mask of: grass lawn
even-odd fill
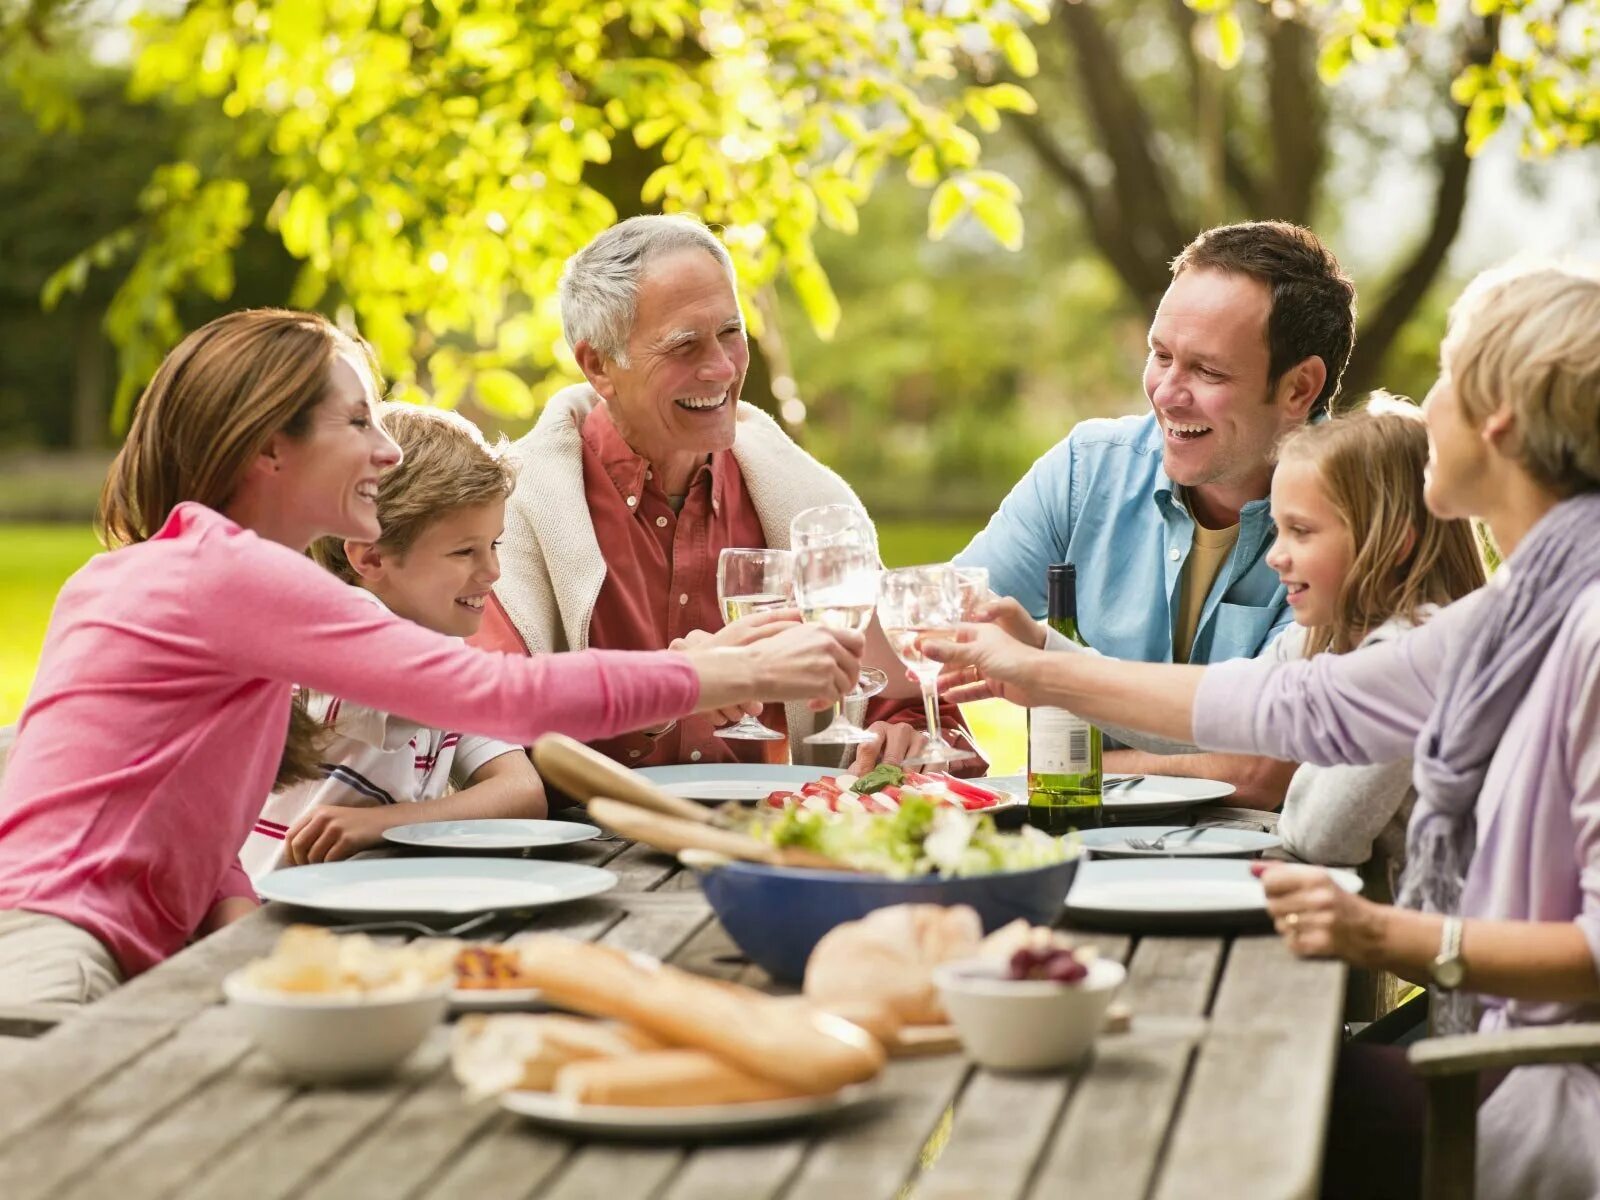
[[[0,643],[0,724],[14,722],[26,698],[55,595],[66,579],[100,548],[90,528],[77,525],[0,524],[0,608],[7,636]],[[892,566],[947,559],[962,548],[979,526],[978,522],[884,522],[879,529],[885,561]],[[977,736],[990,753],[995,773],[1010,773],[1024,768],[1026,753],[1020,710],[1002,702],[994,701],[967,706],[965,712]]]

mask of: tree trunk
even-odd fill
[[[71,447],[78,451],[95,450],[105,445],[108,430],[111,389],[111,363],[110,346],[101,327],[102,314],[88,305],[78,305],[73,319],[74,341],[72,405],[70,427]]]

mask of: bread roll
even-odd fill
[[[780,1005],[802,1007],[831,1014],[861,1027],[887,1048],[896,1040],[903,1026],[902,1020],[889,1006],[877,1001],[840,1001],[824,1005],[804,995],[778,998],[773,1002]]]
[[[932,980],[933,966],[974,954],[982,937],[981,921],[974,909],[966,906],[900,905],[874,911],[862,919],[837,926],[820,940],[808,961],[803,987],[804,995],[822,1005],[875,1001],[886,1005],[907,1025],[938,1024],[947,1020]]]
[[[576,1061],[627,1055],[661,1048],[661,1043],[635,1029],[570,1016],[508,1014],[492,1016],[472,1016],[461,1018],[453,1032],[451,1054],[454,1074],[472,1099],[514,1090],[550,1090],[560,1069]]]
[[[800,1090],[751,1074],[701,1050],[665,1050],[657,1052],[575,1062],[559,1070],[554,1088],[559,1095],[579,1103],[595,1105],[667,1107],[734,1104],[792,1098],[806,1094]]]
[[[873,1037],[855,1025],[825,1013],[798,1010],[752,990],[696,977],[680,970],[614,950],[553,935],[536,935],[520,942],[527,977],[556,1004],[577,1011],[629,1022],[672,1046],[706,1050],[755,1075],[809,1094],[824,1094],[877,1075],[885,1062],[884,1049]]]

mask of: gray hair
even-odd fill
[[[722,242],[700,221],[684,215],[642,215],[626,219],[602,232],[566,262],[558,285],[563,331],[572,349],[585,340],[604,357],[627,367],[627,345],[634,321],[640,284],[649,261],[659,256],[683,249],[703,249],[720,263],[733,283],[735,276],[731,257]]]

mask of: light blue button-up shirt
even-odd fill
[[[1045,616],[1047,566],[1068,561],[1077,567],[1078,626],[1089,646],[1121,659],[1172,662],[1174,615],[1180,600],[1182,574],[1192,548],[1195,523],[1162,465],[1162,434],[1154,414],[1085,421],[1037,462],[1009,494],[987,526],[955,560],[959,565],[987,567],[994,591],[1017,598],[1036,618]],[[1207,596],[1188,661],[1199,664],[1256,656],[1292,619],[1284,588],[1264,560],[1275,533],[1266,499],[1242,507],[1238,540]]]

